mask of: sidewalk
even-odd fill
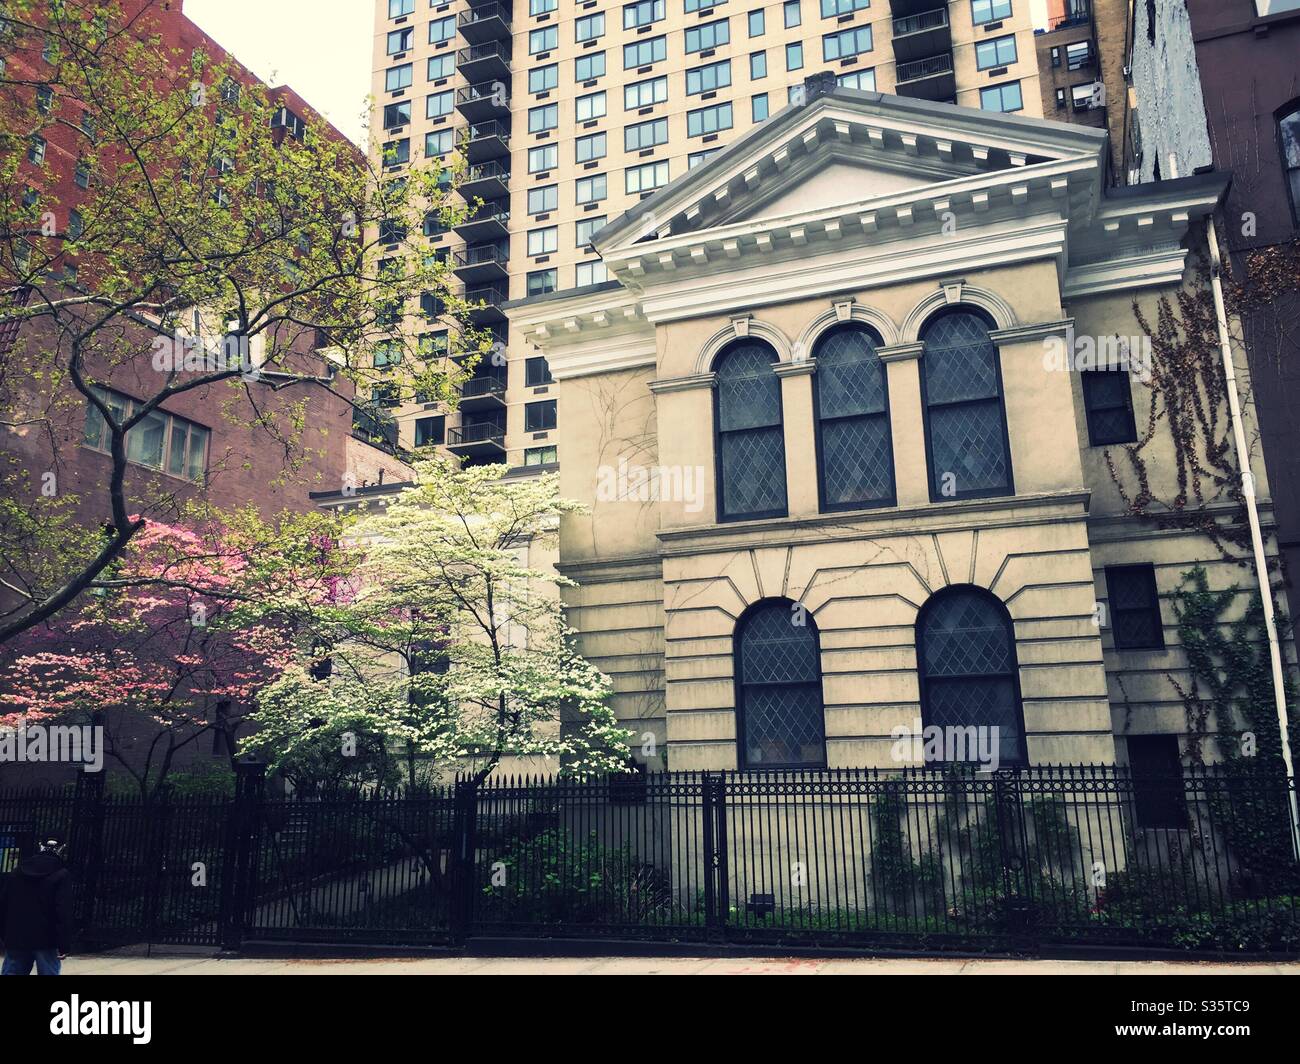
[[[970,959],[816,958],[588,958],[428,958],[355,960],[231,958],[171,954],[148,957],[108,954],[70,958],[63,967],[66,975],[484,975],[889,975],[1199,975],[1300,975],[1300,962],[1264,963]]]

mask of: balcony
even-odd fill
[[[1091,21],[1091,0],[1069,0],[1065,5],[1067,10],[1060,16],[1049,19],[1047,32],[1053,32],[1059,29],[1086,24]]]
[[[484,202],[479,208],[468,215],[464,221],[454,227],[455,232],[468,244],[481,244],[508,237],[510,213],[501,202]]]
[[[463,149],[468,162],[472,165],[509,156],[510,148],[510,128],[508,124],[495,120],[489,120],[485,122],[468,126],[466,130],[466,138]]]
[[[507,408],[505,399],[507,386],[506,378],[488,374],[471,377],[462,384],[460,391],[459,409],[464,412],[492,411],[503,411]]]
[[[504,281],[508,278],[508,252],[505,247],[494,244],[467,247],[454,253],[453,258],[453,270],[460,279],[468,285],[474,285]]]
[[[509,7],[499,3],[486,3],[474,6],[460,14],[458,23],[461,34],[470,45],[486,43],[493,41],[510,41],[512,33]]]
[[[447,429],[446,449],[460,457],[485,458],[505,458],[506,452],[504,443],[505,433],[504,427],[494,422],[475,422]]]
[[[508,118],[510,114],[509,97],[507,84],[500,81],[478,82],[456,90],[456,109],[471,123],[494,119]]]
[[[469,83],[497,80],[508,83],[510,78],[512,50],[509,37],[504,40],[496,40],[458,50],[456,54],[456,66]]]
[[[893,46],[895,58],[899,63],[909,62],[951,50],[951,31],[946,7],[893,19]]]
[[[353,437],[390,453],[395,453],[398,445],[398,427],[393,417],[378,404],[369,403],[353,406],[352,433]]]
[[[483,325],[507,320],[500,306],[508,300],[508,291],[504,285],[485,285],[465,288],[464,298],[469,305],[468,316],[475,325]]]
[[[906,17],[928,12],[936,7],[935,0],[890,0],[889,6],[891,14],[896,20]]]
[[[471,166],[467,169],[459,189],[466,202],[476,199],[491,200],[500,199],[508,196],[510,174],[507,161],[498,161],[494,160]]]
[[[952,54],[942,53],[927,58],[897,65],[895,91],[897,95],[937,101],[952,100],[956,90]]]

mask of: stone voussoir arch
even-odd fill
[[[996,329],[1008,329],[1020,324],[1013,308],[1003,297],[988,289],[963,283],[954,283],[940,287],[926,296],[911,309],[901,328],[899,342],[905,344],[918,342],[924,325],[936,313],[946,308],[966,306],[981,309],[993,319]]]
[[[858,303],[845,301],[838,303],[812,320],[803,330],[793,346],[794,355],[802,354],[803,358],[811,358],[816,343],[823,334],[839,326],[854,323],[868,326],[880,335],[883,346],[889,347],[898,344],[900,335],[898,327],[889,316],[875,308]]]
[[[710,337],[702,347],[698,356],[695,369],[696,374],[708,374],[713,372],[716,358],[727,345],[738,339],[755,339],[765,342],[774,349],[781,363],[790,363],[793,359],[793,348],[787,336],[777,327],[760,319],[742,316],[736,316],[724,327]]]

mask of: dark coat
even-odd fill
[[[71,952],[73,936],[73,887],[71,875],[61,859],[53,853],[41,853],[23,859],[15,870],[0,879],[0,937],[8,950],[43,950],[56,949],[64,953]]]

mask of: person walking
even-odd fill
[[[63,860],[63,845],[57,837],[47,837],[40,845],[38,853],[22,859],[14,870],[0,879],[0,935],[5,951],[0,975],[29,975],[34,964],[38,975],[60,975],[62,961],[71,949],[73,925],[73,895],[71,874]]]

